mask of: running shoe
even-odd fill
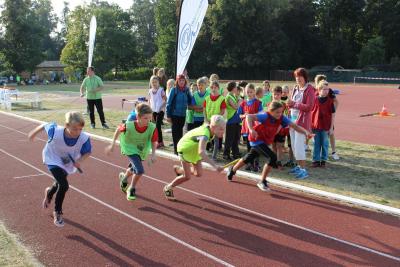
[[[133,187],[129,187],[127,190],[127,199],[128,201],[132,201],[136,199],[135,188]]]
[[[302,169],[297,173],[296,178],[302,180],[308,177],[309,176],[307,171],[304,169]]]
[[[333,152],[332,154],[332,158],[335,160],[339,160],[340,158],[336,152]]]
[[[126,176],[125,178],[125,173],[121,172],[119,174],[119,178],[120,188],[123,193],[126,193],[128,185],[127,180]]]
[[[233,170],[233,166],[230,166],[228,169],[227,175],[227,179],[229,182],[232,181],[233,177],[234,176],[236,172],[234,171]]]
[[[321,161],[320,164],[321,167],[324,168],[326,167],[326,162],[325,161]]]
[[[315,161],[313,162],[312,163],[312,167],[314,168],[321,167],[321,163],[319,161]]]
[[[299,166],[297,166],[293,168],[288,172],[291,174],[296,174],[297,176],[297,173],[301,170]]]
[[[45,196],[42,203],[42,207],[44,208],[48,208],[49,204],[50,206],[51,200],[48,195],[48,192],[52,189],[49,187],[48,186],[45,190]]]
[[[63,227],[64,225],[64,221],[62,217],[62,212],[58,212],[54,211],[53,214],[54,220],[54,224],[58,227]]]
[[[102,126],[103,129],[109,129],[109,126],[105,123],[103,123]]]
[[[95,129],[95,124],[92,124],[90,125],[91,129]]]
[[[272,190],[270,189],[266,180],[259,182],[257,185],[259,189],[265,192],[268,192]]]
[[[163,189],[163,191],[167,200],[174,201],[176,200],[174,196],[173,189],[168,187],[168,185],[166,185]]]

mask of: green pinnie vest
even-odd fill
[[[153,133],[156,127],[154,123],[149,122],[148,126],[145,132],[141,133],[136,130],[135,126],[134,121],[127,121],[126,124],[126,131],[120,135],[120,141],[121,153],[127,156],[136,155],[140,156],[141,160],[145,160],[149,154],[151,150],[152,144],[151,140],[153,135]]]
[[[224,103],[225,99],[221,94],[216,101],[212,101],[210,95],[205,98],[206,104],[206,111],[207,119],[210,120],[213,115],[219,115],[221,110],[220,108],[223,101]]]
[[[209,142],[214,138],[211,135],[211,131],[209,125],[203,124],[203,125],[188,132],[181,138],[177,145],[177,149],[178,153],[182,156],[185,161],[196,164],[198,161],[202,160],[202,158],[198,151],[199,151],[199,142],[197,138],[200,136],[206,136]]]
[[[231,107],[230,103],[229,105],[229,100],[232,100],[236,105],[238,102],[238,98],[232,94],[230,93],[228,93],[225,98],[225,100],[227,108],[227,120],[231,119],[234,115],[237,110]]]
[[[194,97],[196,106],[203,106],[203,104],[207,96],[208,96],[211,94],[207,91],[205,91],[205,94],[201,97],[198,91],[194,93],[193,96]],[[194,117],[204,117],[204,114],[201,112],[194,112]]]

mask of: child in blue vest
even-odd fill
[[[211,94],[206,90],[208,80],[206,78],[202,77],[197,80],[197,86],[198,90],[194,93],[193,94],[192,100],[193,114],[193,127],[192,129],[200,127],[204,122],[204,106],[205,98]]]
[[[318,94],[316,97],[314,107],[312,111],[312,130],[315,135],[314,140],[313,160],[312,167],[325,167],[328,158],[329,138],[329,134],[333,132],[333,128],[335,116],[335,110],[334,101],[329,95],[329,88],[327,80],[321,80],[317,86]]]
[[[269,191],[269,189],[266,178],[272,169],[277,167],[277,157],[270,147],[272,144],[277,133],[283,128],[288,126],[301,133],[305,134],[307,136],[311,136],[308,131],[292,122],[289,118],[283,116],[283,112],[284,108],[281,102],[273,101],[269,106],[268,112],[261,114],[249,114],[246,116],[247,124],[249,131],[249,140],[251,148],[249,152],[233,166],[230,167],[227,174],[228,181],[231,181],[237,170],[252,161],[257,157],[262,156],[269,159],[269,162],[264,165],[261,175],[261,180],[257,185],[261,191]],[[255,127],[254,122],[259,122]]]
[[[50,204],[54,194],[56,194],[55,203],[55,208],[53,213],[54,217],[54,224],[59,227],[64,226],[64,221],[62,217],[63,212],[62,207],[65,195],[69,188],[67,176],[76,172],[82,162],[90,156],[91,152],[91,145],[89,137],[85,132],[82,132],[85,122],[82,116],[79,112],[68,112],[65,116],[65,127],[59,126],[55,123],[45,124],[37,127],[28,134],[29,138],[32,142],[38,133],[44,130],[47,134],[48,140],[42,154],[44,163],[52,174],[54,178],[54,182],[52,186],[45,189],[45,197],[43,201],[43,208],[47,208]]]
[[[158,135],[156,125],[151,122],[153,114],[152,109],[146,103],[142,103],[136,106],[137,121],[128,121],[124,124],[119,126],[115,131],[112,143],[106,149],[106,154],[112,153],[116,141],[120,136],[120,141],[121,153],[129,158],[130,164],[126,171],[119,174],[119,179],[121,191],[125,193],[128,201],[132,201],[136,199],[136,186],[139,180],[144,173],[142,161],[146,160],[151,151],[151,156],[149,159],[149,164],[154,163],[155,161],[155,153],[157,145]],[[130,185],[128,189],[128,178],[133,176]]]

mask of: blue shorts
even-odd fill
[[[143,166],[142,161],[139,155],[132,155],[128,156],[130,162],[129,167],[130,167],[132,172],[136,174],[144,174],[144,170]]]

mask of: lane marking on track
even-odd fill
[[[178,186],[177,188],[195,195],[212,200],[212,201],[226,205],[236,209],[242,211],[258,216],[262,218],[274,221],[309,233],[337,242],[368,252],[378,255],[400,262],[400,257],[398,257],[379,251],[348,241],[314,230],[283,220],[260,213],[237,205],[221,200],[217,198],[196,192],[195,191]],[[98,161],[120,169],[125,170],[126,168],[98,158],[92,156],[90,157]],[[145,174],[142,176],[162,184],[168,184],[168,182],[149,176]]]
[[[23,176],[13,177],[13,179],[17,179],[30,178],[40,176],[44,176],[44,174],[42,173],[38,174],[26,175]]]
[[[140,224],[148,228],[169,239],[187,248],[220,264],[226,266],[232,267],[235,266],[227,262],[190,244],[182,240],[177,238],[170,234],[133,216],[105,202],[87,193],[72,185],[70,185],[70,188],[92,200],[130,219],[135,222]],[[53,177],[49,174],[29,163],[15,156],[0,148],[0,152],[1,152],[35,170],[53,179]]]
[[[186,188],[178,186],[177,188],[195,195],[212,200],[212,201],[226,205],[236,209],[242,211],[258,216],[262,218],[274,221],[309,233],[331,240],[374,254],[387,258],[400,262],[400,257],[395,256],[379,251],[370,248],[348,241],[314,230],[293,223],[260,213],[237,205],[206,195],[202,194]],[[90,155],[90,158],[119,169],[125,170],[126,168],[101,159]],[[142,176],[162,184],[167,184],[169,183],[145,174]],[[7,127],[0,124],[0,126],[8,129],[13,130],[12,128]],[[28,135],[26,133],[16,130],[18,132],[24,135]],[[46,140],[40,139],[38,139],[44,141]]]

